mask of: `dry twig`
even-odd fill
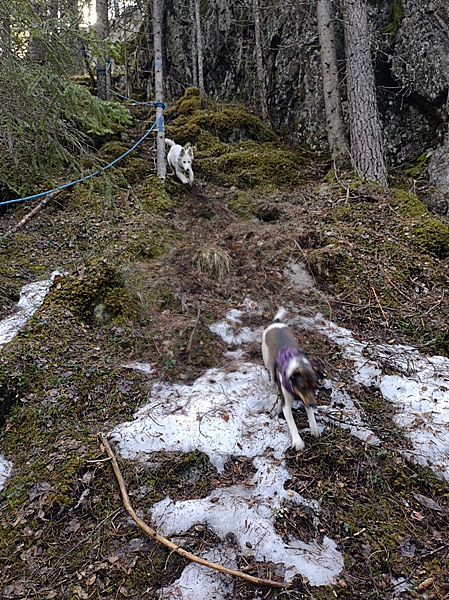
[[[130,502],[125,482],[122,475],[114,454],[107,440],[103,437],[101,433],[97,433],[99,438],[111,460],[111,463],[118,482],[125,508],[129,514],[139,527],[152,538],[186,559],[226,574],[238,577],[252,583],[256,584],[269,586],[277,588],[290,588],[293,584],[285,582],[279,582],[271,580],[267,580],[251,576],[239,571],[231,569],[219,564],[211,562],[194,555],[173,543],[166,538],[160,535],[137,516]]]
[[[200,308],[198,304],[198,311],[196,320],[191,334],[186,348],[186,352],[189,353],[190,353],[192,345],[194,335],[199,321],[200,313]]]

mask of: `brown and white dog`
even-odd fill
[[[304,442],[300,436],[292,414],[292,405],[294,400],[300,399],[304,405],[307,413],[311,433],[316,437],[320,437],[320,431],[316,422],[313,407],[316,406],[315,391],[319,382],[325,375],[317,361],[310,360],[300,348],[291,330],[282,321],[288,313],[284,308],[280,308],[270,325],[264,330],[262,340],[262,351],[264,363],[270,375],[270,379],[272,383],[276,382],[280,392],[280,397],[276,408],[278,414],[283,413],[289,427],[292,438],[292,448],[301,451],[304,447]]]

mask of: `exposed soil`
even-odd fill
[[[265,314],[250,317],[252,327],[267,325],[279,304],[305,315],[320,313],[358,334],[363,341],[410,342],[424,352],[449,355],[448,296],[449,223],[429,213],[414,195],[327,175],[329,164],[298,151],[295,186],[269,182],[267,162],[278,169],[282,145],[255,133],[249,147],[245,141],[232,143],[232,165],[220,153],[220,168],[213,172],[214,153],[208,153],[209,132],[203,122],[195,144],[195,185],[188,189],[168,175],[164,189],[154,176],[154,150],[148,142],[120,173],[62,194],[21,229],[12,230],[32,207],[19,204],[1,219],[0,289],[4,317],[14,308],[21,286],[61,270],[44,304],[0,355],[0,403],[4,420],[0,440],[2,453],[15,467],[0,496],[0,550],[1,598],[156,598],[157,590],[178,578],[186,562],[144,535],[125,513],[114,475],[95,435],[128,419],[146,401],[150,378],[190,383],[211,366],[233,366],[222,341],[207,328],[231,308],[239,308],[247,296],[261,305]],[[306,510],[287,505],[277,519],[278,533],[308,541],[326,535],[337,541],[346,566],[335,586],[315,588],[297,577],[294,590],[282,592],[235,581],[233,598],[405,598],[449,599],[449,486],[429,470],[410,463],[397,452],[399,431],[391,422],[391,409],[376,391],[355,386],[337,347],[322,336],[313,334],[300,340],[305,349],[322,360],[329,376],[348,384],[369,415],[372,428],[383,441],[382,449],[367,446],[343,430],[329,427],[318,441],[308,437],[304,453],[286,453],[292,476],[289,486],[307,498],[320,500],[324,512],[318,527]],[[246,457],[234,457],[220,475],[202,453],[179,454],[165,452],[144,463],[119,461],[135,508],[144,519],[153,504],[167,495],[179,499],[204,497],[217,487],[246,481],[254,468]],[[200,526],[181,535],[184,548],[197,554],[214,545],[214,533]],[[313,285],[299,289],[292,280],[288,266],[300,262],[310,273]],[[170,138],[190,124],[180,104],[168,117]],[[258,182],[242,165],[256,146],[265,179]],[[273,564],[256,564],[243,557],[239,568],[259,577],[273,576]],[[134,360],[153,364],[151,377],[123,366]],[[137,121],[126,140],[128,146],[139,137],[149,123]],[[263,364],[258,343],[249,348],[249,360]],[[307,426],[303,414],[297,414],[298,426]],[[319,403],[326,403],[325,389],[320,391]]]

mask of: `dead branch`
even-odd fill
[[[22,219],[19,223],[7,231],[0,239],[4,239],[11,235],[15,233],[27,223],[36,215],[40,213],[43,209],[50,201],[58,196],[63,190],[56,190],[46,196],[45,196],[43,200],[33,209],[26,215]]]
[[[112,466],[119,485],[124,506],[128,513],[140,528],[152,538],[188,560],[216,570],[220,572],[240,578],[252,583],[260,585],[264,585],[283,589],[292,587],[292,583],[267,580],[251,576],[239,571],[227,568],[222,565],[208,561],[190,553],[182,548],[171,542],[166,538],[160,535],[137,516],[130,502],[125,482],[122,475],[114,454],[107,440],[103,437],[101,433],[97,433],[99,438],[111,460]]]
[[[198,303],[198,311],[196,320],[186,348],[186,352],[189,353],[190,353],[192,345],[194,335],[199,321],[200,313],[200,308]]]
[[[389,327],[389,322],[387,317],[383,309],[379,299],[375,290],[373,286],[371,286],[371,288],[378,304],[380,310],[385,320],[386,326],[387,327]]]

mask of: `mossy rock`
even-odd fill
[[[254,204],[250,196],[246,192],[242,191],[236,191],[231,197],[229,203],[229,209],[241,219],[246,221],[250,220],[251,217],[255,209]]]
[[[221,141],[225,143],[234,143],[246,140],[253,140],[263,142],[275,142],[277,138],[275,133],[264,125],[260,118],[247,112],[243,106],[237,105],[230,105],[220,108],[216,111],[206,110],[199,112],[193,117],[193,122],[197,125],[211,133]]]
[[[103,160],[107,163],[111,162],[126,153],[129,149],[126,145],[118,141],[110,141],[105,143],[98,152],[96,156],[99,160]]]
[[[308,258],[311,269],[319,281],[329,283],[337,283],[342,277],[348,280],[357,277],[356,273],[361,273],[361,266],[358,261],[350,252],[347,248],[342,245],[336,244],[329,244],[325,246],[311,251]]]
[[[439,257],[446,257],[449,253],[449,225],[435,215],[433,215],[421,201],[417,197],[402,190],[394,190],[394,199],[398,202],[394,207],[403,218],[405,222],[404,235],[416,246],[420,249]]]
[[[118,315],[129,316],[136,314],[136,304],[131,296],[124,286],[123,279],[115,267],[102,260],[95,260],[90,263],[79,268],[77,272],[57,279],[46,298],[45,303],[65,307],[73,313],[89,322],[97,320],[106,321]]]
[[[203,177],[219,185],[235,185],[239,187],[254,188],[287,188],[298,187],[302,182],[300,172],[300,159],[296,154],[268,145],[260,145],[254,142],[240,143],[236,148],[211,160],[205,153],[198,152],[196,159]]]
[[[147,212],[160,215],[164,215],[169,212],[175,209],[178,204],[178,200],[172,195],[168,193],[164,186],[164,182],[159,178],[155,176],[151,176],[146,181],[136,192],[136,196],[141,203],[143,209]]]
[[[196,88],[189,88],[184,95],[175,105],[166,111],[167,129],[167,137],[171,137],[178,143],[183,145],[188,142],[194,143],[199,139],[202,130],[208,132],[216,139],[226,144],[249,140],[264,142],[276,142],[277,137],[273,130],[267,128],[260,118],[250,113],[241,105],[220,105],[208,100],[208,108],[202,110],[199,92]]]
[[[178,116],[182,115],[185,116],[189,116],[201,109],[201,101],[199,89],[194,87],[189,87],[191,88],[187,88],[183,96],[176,102],[174,106],[167,109],[165,114],[167,119],[175,115]]]

